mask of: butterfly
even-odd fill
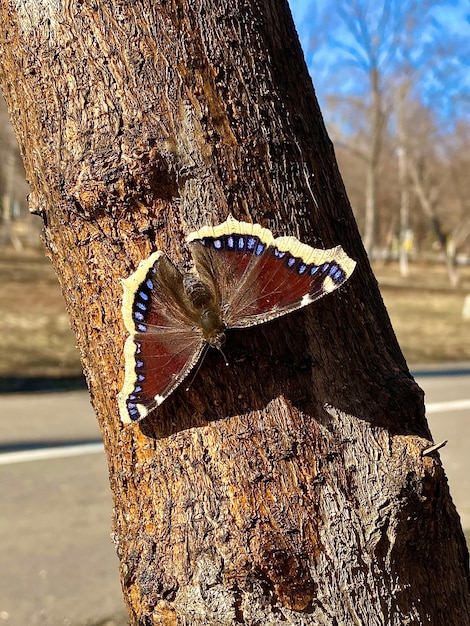
[[[351,276],[356,264],[340,246],[326,250],[313,248],[290,236],[275,238],[271,231],[258,224],[243,222],[230,218],[217,226],[206,226],[190,234],[187,239],[194,264],[194,271],[182,274],[163,252],[157,251],[141,262],[135,272],[123,281],[123,297],[122,312],[125,326],[129,334],[124,346],[125,366],[124,384],[118,398],[121,420],[126,423],[140,421],[163,402],[182,382],[199,360],[204,350],[210,346],[220,349],[224,346],[226,329],[247,327],[266,322],[305,306],[340,287]]]

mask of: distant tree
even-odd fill
[[[333,3],[312,4],[312,21],[303,20],[303,32],[310,27],[309,66],[321,97],[328,96],[341,104],[341,116],[339,123],[332,113],[325,112],[336,132],[334,136],[350,147],[363,163],[365,168],[364,211],[359,213],[366,248],[370,253],[377,239],[377,225],[381,211],[378,205],[379,165],[386,127],[390,122],[397,100],[395,96],[397,84],[414,85],[409,94],[421,101],[442,124],[447,124],[452,113],[461,112],[470,88],[470,82],[465,77],[470,38],[457,35],[439,22],[447,7],[450,12],[454,3],[450,0],[443,2],[436,0],[381,0],[377,2],[339,0]],[[403,170],[407,152],[401,137],[398,141],[402,173],[399,178],[405,183]],[[368,128],[362,142],[358,146],[356,139],[358,124]],[[400,204],[403,208],[407,201],[407,181]],[[395,131],[400,127],[395,117],[393,124]],[[407,211],[402,208],[402,221]],[[442,117],[446,111],[448,118]]]
[[[408,145],[404,113],[404,105],[409,89],[409,83],[404,82],[400,87],[397,94],[396,116],[397,136],[397,148],[398,176],[400,192],[400,220],[399,255],[400,271],[403,276],[408,276],[409,272],[408,261],[409,252],[408,237],[408,233],[410,226],[409,214],[410,210],[410,192],[408,176]]]
[[[448,188],[452,190],[452,196],[454,207],[453,214],[455,218],[452,229],[452,234],[456,250],[462,249],[470,257],[470,178],[468,174],[470,170],[470,120],[457,125],[453,133],[446,137],[445,150],[445,156],[449,171],[449,183]]]
[[[14,228],[14,219],[20,216],[21,209],[25,207],[28,188],[25,180],[24,171],[17,143],[4,100],[0,94],[0,244],[10,244],[17,250],[21,250],[23,246],[22,242]]]
[[[456,263],[456,254],[467,238],[470,221],[470,207],[466,194],[468,190],[468,177],[460,173],[469,165],[465,146],[470,144],[469,125],[460,124],[452,133],[450,128],[444,135],[438,128],[428,109],[419,102],[409,97],[409,90],[402,85],[399,90],[400,106],[397,110],[397,147],[406,154],[406,177],[400,185],[401,189],[409,188],[416,201],[415,206],[437,246],[445,255],[450,284],[456,287],[459,278]],[[415,215],[415,223],[419,221],[419,216]]]

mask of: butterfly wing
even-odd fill
[[[341,286],[351,276],[356,264],[339,246],[328,250],[316,249],[302,243],[294,237],[281,237],[275,239],[270,231],[258,225],[230,219],[216,227],[205,227],[193,233],[188,237],[197,272],[203,281],[212,284],[218,295],[224,321],[227,327],[245,327],[264,322],[307,305]]]
[[[188,237],[197,273],[203,284],[208,287],[214,307],[219,308],[226,327],[245,327],[264,322],[304,306],[339,287],[349,278],[356,264],[339,246],[330,250],[314,249],[292,237],[274,238],[271,232],[258,225],[230,219],[215,227],[205,227],[193,233]],[[122,310],[125,324],[129,334],[125,344],[125,377],[123,387],[118,397],[122,422],[140,421],[159,404],[180,384],[197,362],[206,344],[201,326],[201,313],[193,296],[198,294],[193,281],[186,282],[183,276],[161,252],[156,252],[140,264],[136,272],[123,282],[124,292]],[[192,284],[193,295],[188,295],[184,289]]]
[[[125,325],[129,333],[124,349],[125,359],[125,376],[122,389],[118,396],[118,402],[122,422],[134,422],[142,419],[162,402],[185,378],[196,363],[204,347],[205,342],[195,322],[194,313],[185,295],[183,284],[183,276],[162,252],[156,252],[140,264],[135,273],[123,281],[123,302],[122,309]]]

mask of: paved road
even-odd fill
[[[449,482],[452,497],[459,513],[466,535],[470,538],[470,365],[465,372],[442,376],[433,374],[432,370],[426,374],[418,372],[417,381],[424,390],[427,409],[427,417],[433,437],[434,442],[438,443],[444,440],[448,440],[447,445],[439,451]]]
[[[0,625],[11,626],[78,626],[96,624],[127,624],[118,575],[118,563],[114,547],[110,539],[112,507],[105,459],[100,443],[100,434],[86,392],[60,393],[0,396],[1,433],[0,438]],[[71,452],[58,444],[70,443],[83,445],[70,456],[28,461],[20,449],[31,448],[36,441],[52,454],[58,450]],[[2,461],[13,461],[1,466]],[[86,453],[79,455],[80,449]]]
[[[110,538],[111,511],[112,506],[104,457],[99,445],[99,432],[85,391],[67,393],[0,396],[1,431],[0,436],[0,626],[79,626],[95,624],[127,624],[119,585],[117,559]],[[436,442],[446,439],[450,442],[440,452],[450,483],[452,495],[462,518],[464,529],[470,530],[470,366],[465,373],[442,376],[422,371],[417,379],[426,392],[429,422]],[[44,458],[37,458],[37,443],[42,445]],[[71,448],[64,448],[63,443],[76,444]],[[64,406],[63,411],[58,411],[56,406]]]

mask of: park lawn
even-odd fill
[[[415,264],[410,266],[410,275],[406,278],[400,277],[397,265],[386,266],[380,265],[374,268],[384,301],[403,352],[410,365],[466,361],[470,361],[470,319],[464,319],[462,315],[466,296],[470,294],[470,267],[459,267],[460,281],[458,289],[452,289],[449,285],[446,269],[442,264]]]
[[[58,378],[81,375],[79,356],[58,282],[51,265],[43,252],[31,252],[20,253],[0,254],[0,377],[45,377]]]

